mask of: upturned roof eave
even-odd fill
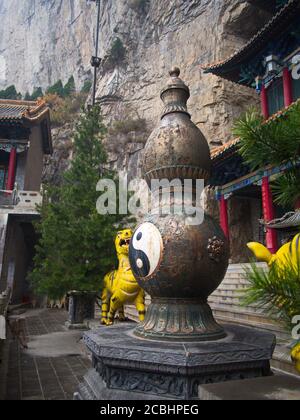
[[[255,57],[268,41],[277,37],[286,29],[286,21],[293,16],[293,19],[298,18],[297,11],[295,11],[295,7],[300,9],[300,0],[290,0],[263,28],[259,31],[239,50],[226,59],[219,62],[201,66],[205,73],[210,73],[236,83],[242,84],[239,79],[239,73],[237,70],[238,66],[242,64],[245,60],[249,60]]]

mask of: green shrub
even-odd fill
[[[143,14],[146,12],[148,4],[149,3],[148,0],[129,0],[129,7],[135,11]]]
[[[112,64],[116,65],[120,64],[125,60],[126,54],[126,50],[120,38],[118,37],[113,43],[110,50],[109,54],[109,58]]]

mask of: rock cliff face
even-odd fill
[[[27,91],[31,92],[36,87],[46,88],[60,79],[64,82],[73,74],[79,88],[89,73],[89,63],[93,47],[94,16],[95,10],[94,3],[80,0],[0,0],[0,88],[13,84],[23,94]]]
[[[253,91],[203,73],[201,66],[227,57],[242,46],[269,18],[270,14],[257,6],[264,1],[224,0],[101,0],[100,39],[100,54],[102,61],[98,76],[97,99],[101,104],[106,121],[110,128],[106,143],[109,154],[110,165],[133,178],[140,175],[140,162],[145,141],[159,118],[161,110],[159,93],[165,82],[170,68],[175,65],[181,67],[181,77],[191,88],[191,98],[188,105],[194,121],[206,136],[209,142],[224,142],[230,139],[232,122],[243,111],[258,100]],[[61,79],[64,83],[72,74],[79,89],[91,75],[90,58],[94,50],[96,11],[95,3],[82,0],[0,0],[0,89],[13,83],[22,94],[39,86],[45,88]],[[71,126],[53,130],[54,155],[47,163],[44,179],[59,182],[61,174],[66,168],[72,156]],[[119,38],[119,49],[112,55],[112,45]]]
[[[232,121],[255,97],[252,91],[221,81],[214,76],[204,75],[199,66],[226,57],[241,46],[264,22],[268,17],[267,13],[247,1],[239,0],[101,0],[100,56],[105,59],[100,70],[97,95],[103,106],[104,113],[109,121],[128,118],[128,114],[145,118],[151,128],[159,116],[161,107],[158,93],[165,81],[169,68],[173,65],[181,66],[183,79],[191,86],[190,110],[195,121],[211,141],[226,141],[230,136],[230,128]],[[73,73],[78,88],[90,75],[90,58],[94,50],[94,35],[96,16],[95,2],[81,0],[0,0],[0,88],[13,83],[22,94],[38,86],[45,88],[60,79],[65,82]],[[126,50],[125,59],[118,63],[108,65],[111,45],[119,37]]]
[[[251,100],[255,100],[252,90],[244,89],[222,81],[213,76],[203,74],[200,66],[207,63],[227,57],[242,45],[263,22],[265,14],[245,1],[227,0],[171,0],[151,0],[142,14],[131,7],[132,1],[105,2],[101,18],[103,55],[109,51],[109,47],[117,34],[121,39],[127,51],[124,62],[108,70],[103,62],[97,95],[102,103],[107,116],[114,118],[128,112],[128,105],[143,118],[153,124],[159,116],[161,107],[159,92],[165,83],[168,71],[174,65],[178,65],[181,69],[182,76],[191,89],[191,98],[189,104],[193,119],[210,139],[224,141],[230,136],[229,129],[232,119],[240,113]]]
[[[146,133],[156,124],[161,112],[160,90],[164,85],[170,68],[175,65],[181,67],[181,76],[191,89],[191,97],[189,107],[193,120],[205,134],[209,142],[225,142],[231,138],[231,126],[234,119],[251,104],[257,103],[257,96],[252,90],[240,87],[203,73],[201,65],[227,57],[243,45],[269,17],[267,13],[252,5],[248,1],[226,0],[153,0],[149,1],[137,0],[108,1],[103,4],[101,16],[101,54],[104,59],[100,71],[97,94],[107,121],[132,119],[137,117],[146,121]],[[111,150],[110,159],[118,169],[129,170],[130,176],[138,175],[140,151],[143,147],[143,142],[131,141],[125,142],[122,150],[117,136],[110,138],[109,144],[112,150],[115,143],[120,148],[116,154]],[[126,50],[125,59],[112,67],[110,61],[109,50],[116,36],[121,39]],[[129,158],[124,160],[124,156],[132,156],[139,154],[134,159],[135,164],[128,166]],[[141,140],[148,138],[145,133]]]

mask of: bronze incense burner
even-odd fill
[[[209,147],[204,135],[192,121],[187,109],[187,102],[190,96],[190,90],[179,77],[180,72],[177,67],[170,71],[171,77],[161,95],[164,106],[160,124],[150,136],[145,148],[143,164],[143,172],[154,198],[151,212],[137,228],[132,238],[129,255],[132,270],[139,284],[153,299],[147,312],[145,322],[134,329],[137,336],[159,340],[192,341],[217,340],[226,336],[223,328],[215,321],[207,299],[223,280],[228,266],[229,256],[229,246],[221,228],[211,217],[205,214],[202,223],[190,224],[191,212],[196,205],[201,212],[200,204],[196,199],[196,180],[203,179],[206,185],[210,177],[211,161]],[[171,182],[175,179],[182,181],[183,191],[181,198],[185,196],[184,180],[192,180],[190,190],[192,199],[180,201],[180,195],[176,194],[176,187],[163,187],[153,191],[153,181],[163,179]],[[170,188],[170,212],[165,212],[165,188]],[[181,213],[174,211],[183,204]]]

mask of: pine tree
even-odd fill
[[[43,96],[43,92],[41,87],[36,87],[38,88],[35,88],[31,96],[30,100],[36,101],[38,98],[42,98]]]
[[[109,54],[110,58],[110,59],[114,65],[119,65],[125,60],[126,54],[126,49],[123,44],[123,43],[119,37],[117,37],[115,41],[113,43]]]
[[[278,166],[284,162],[290,164],[291,169],[282,175],[273,185],[276,201],[283,206],[293,206],[300,197],[299,185],[300,181],[299,157],[300,151],[300,126],[299,122],[300,114],[300,101],[291,108],[283,112],[281,116],[276,119],[264,122],[263,118],[255,109],[251,109],[235,123],[233,131],[234,135],[240,138],[239,147],[239,151],[245,162],[249,165],[253,171],[268,165]]]
[[[63,84],[61,80],[60,80],[55,83],[55,84],[51,86],[46,90],[46,94],[56,94],[61,97],[64,97],[64,89]]]
[[[71,76],[68,80],[68,81],[64,87],[64,97],[69,96],[73,93],[74,93],[76,89],[75,86],[75,81],[73,76]]]
[[[65,172],[62,186],[48,189],[48,198],[41,208],[41,220],[37,225],[37,229],[40,235],[40,240],[36,249],[35,266],[30,276],[35,291],[39,294],[46,294],[52,298],[60,298],[67,292],[71,290],[99,290],[105,273],[115,267],[114,236],[122,221],[120,215],[98,215],[96,208],[96,202],[99,195],[96,190],[96,186],[103,172],[103,166],[106,162],[106,155],[101,141],[106,131],[101,118],[99,106],[91,109],[83,112],[76,128],[74,139],[74,157],[69,170]],[[109,171],[105,171],[104,178],[112,178],[116,175]]]
[[[17,92],[15,87],[16,86],[12,85],[1,91],[0,92],[0,99],[6,99],[13,100],[20,99],[21,94]]]

